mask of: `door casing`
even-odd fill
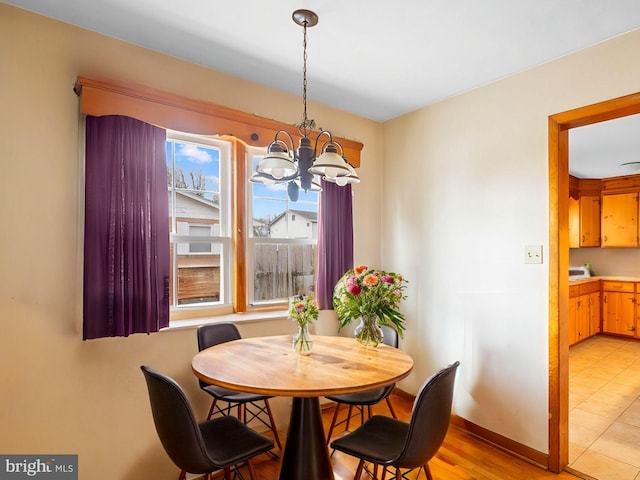
[[[549,470],[558,473],[568,464],[569,434],[568,410],[569,380],[568,313],[569,283],[568,277],[569,257],[569,238],[568,227],[569,191],[568,133],[571,128],[579,127],[640,113],[640,92],[549,116],[548,134],[549,158],[549,290],[549,421],[548,425],[549,437]]]

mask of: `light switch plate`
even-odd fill
[[[542,245],[526,245],[525,248],[525,264],[543,264]]]

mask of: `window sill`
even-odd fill
[[[230,314],[182,320],[178,320],[170,321],[169,327],[162,329],[161,332],[187,329],[193,329],[204,324],[226,322],[242,323],[243,322],[255,322],[284,319],[288,318],[288,314],[286,310],[278,310],[280,311],[256,312],[237,314]]]

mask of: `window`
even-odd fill
[[[232,265],[245,259],[247,304],[252,307],[283,305],[292,294],[314,292],[317,236],[318,192],[301,192],[297,202],[292,202],[287,198],[287,184],[261,185],[248,183],[247,177],[237,179],[245,184],[247,211],[243,217],[248,222],[250,234],[246,241],[246,256],[234,256],[231,237],[231,199],[233,165],[242,159],[233,159],[231,144],[223,140],[169,131],[167,135],[167,167],[172,278],[170,284],[172,313],[181,310],[199,308],[219,309],[221,314],[232,311]],[[249,147],[246,172],[251,173],[264,154],[264,149]]]
[[[315,291],[316,255],[318,232],[318,191],[300,191],[298,201],[290,202],[287,193],[287,184],[249,184],[247,202],[249,213],[251,237],[247,239],[247,257],[248,301],[250,305],[256,306],[284,302],[290,295],[308,293]],[[252,172],[265,153],[264,149],[248,148],[248,160],[247,171]]]
[[[233,311],[233,304],[240,311],[246,311],[248,303],[255,304],[284,300],[291,293],[314,290],[315,258],[317,231],[317,218],[308,221],[296,212],[296,222],[307,226],[306,232],[316,232],[312,237],[288,237],[274,242],[271,224],[264,221],[264,217],[250,213],[260,209],[252,203],[253,190],[244,175],[233,177],[232,165],[241,165],[250,174],[253,157],[265,153],[256,150],[245,165],[246,145],[252,145],[259,139],[270,139],[281,128],[295,137],[299,133],[297,127],[219,105],[131,84],[98,81],[84,77],[77,77],[74,90],[80,98],[80,110],[83,115],[101,116],[112,115],[129,116],[166,129],[169,135],[167,145],[169,197],[172,201],[169,221],[172,229],[170,234],[173,275],[171,279],[171,318],[175,320]],[[286,269],[278,268],[278,277],[286,280],[270,295],[257,295],[254,286],[264,284],[253,279],[257,275],[269,275],[269,269],[261,268],[254,252],[257,245],[279,244],[288,249]],[[196,148],[219,156],[219,185],[211,185],[203,166],[201,177],[195,168],[193,179],[178,158],[182,148]],[[187,219],[184,223],[178,205],[190,197],[204,205],[208,200],[210,208],[219,208],[219,217]],[[358,167],[363,146],[360,142],[338,137],[353,167]],[[317,212],[317,194],[312,193],[308,204],[304,194],[291,208]],[[185,128],[214,135],[220,133],[235,137],[228,142],[212,137],[179,134],[172,130]],[[190,226],[212,225],[211,236],[197,234],[197,230],[190,231]],[[303,267],[299,267],[292,250],[298,250],[303,246]],[[217,284],[209,291],[194,285],[196,276],[202,284]],[[206,305],[217,311],[203,310]],[[205,185],[198,181],[191,181],[205,178]],[[174,161],[179,170],[174,172]]]
[[[231,302],[229,293],[231,284],[230,274],[231,250],[230,225],[230,147],[228,143],[215,139],[167,131],[167,182],[168,186],[171,263],[170,297],[173,309],[188,306],[203,306],[216,307],[229,306]]]

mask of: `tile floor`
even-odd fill
[[[640,342],[630,341],[602,336],[595,336],[571,347],[569,367],[570,376],[569,401],[569,468],[600,480],[640,480]]]

